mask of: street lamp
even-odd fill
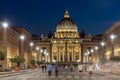
[[[88,53],[87,51],[88,55],[90,54],[89,50]]]
[[[46,53],[47,61],[48,64],[48,53]]]
[[[101,42],[101,45],[102,47],[105,46],[105,42]]]
[[[25,39],[25,36],[24,35],[20,35],[20,39],[23,40]]]
[[[95,46],[95,50],[98,50],[98,46]]]
[[[39,49],[39,47],[36,47],[37,52]]]
[[[24,58],[24,41],[25,37],[22,33],[22,35],[20,35],[21,45],[21,54]]]
[[[43,55],[43,49],[42,48],[40,49],[41,55],[41,61],[43,61],[42,57]]]
[[[104,59],[105,58],[105,54],[103,52],[103,47],[105,46],[105,42],[101,42],[102,49],[101,58]]]
[[[87,61],[87,55],[89,54],[85,53],[85,64]]]
[[[21,46],[20,54],[23,58],[24,56],[24,41],[25,37],[23,34],[21,36],[20,34]],[[21,67],[24,68],[24,64],[21,64]]]
[[[8,23],[7,22],[3,22],[2,25],[5,29],[6,28],[8,27]]]
[[[94,52],[92,48],[91,51],[92,54]]]
[[[111,35],[110,36],[111,40],[113,40],[117,37],[113,34]]]
[[[39,49],[41,49],[37,46],[36,48],[37,52],[37,59],[39,62]]]
[[[116,37],[116,35],[112,34],[111,36],[110,34],[111,44],[112,44],[111,47],[111,57],[114,56],[114,40]]]
[[[30,42],[30,46],[33,47],[34,43],[32,42]]]
[[[31,61],[33,57],[32,58],[32,53],[33,49],[32,49],[34,45],[34,43],[32,42],[29,43],[31,51],[30,56],[30,61]]]
[[[97,57],[97,64],[99,61],[99,54],[97,54],[98,46],[95,46],[96,53]]]
[[[7,31],[8,23],[7,22],[3,22],[2,25],[4,29],[3,32],[3,48],[5,55],[5,61],[4,68],[7,69],[8,67],[7,62],[8,64],[7,60],[8,62],[7,57]]]

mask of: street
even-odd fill
[[[90,75],[89,77],[88,72],[83,72],[81,75],[76,69],[74,72],[66,71],[67,72],[60,70],[59,75],[58,77],[54,76],[55,75],[53,70],[52,72],[52,76],[49,77],[47,73],[48,72],[41,72],[41,70],[37,69],[36,70],[32,70],[32,71],[28,73],[24,73],[17,75],[8,76],[4,77],[0,77],[0,80],[120,80],[120,79],[119,75],[112,74],[99,72],[95,73],[93,73],[91,77]]]

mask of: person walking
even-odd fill
[[[47,64],[45,64],[44,68],[45,70],[43,71],[47,72]]]
[[[83,66],[79,64],[78,67],[78,69],[80,73],[80,75],[82,75],[83,67]]]
[[[67,63],[64,68],[65,70],[66,73],[68,70],[68,68]]]
[[[50,63],[47,68],[48,70],[48,76],[51,76],[52,69],[52,65]]]
[[[58,65],[56,63],[55,68],[55,76],[58,76]]]
[[[89,76],[93,75],[92,74],[93,66],[91,65],[90,64],[88,68]]]
[[[42,72],[44,72],[44,64],[42,64]]]
[[[84,71],[82,69],[82,65],[78,65],[78,69],[80,73],[81,72]]]
[[[70,66],[70,71],[72,72],[74,67],[71,63]]]

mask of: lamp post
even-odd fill
[[[97,57],[97,59],[96,63],[100,62],[99,61],[99,54],[97,54],[98,46],[95,46],[96,53]]]
[[[21,36],[20,34],[21,46],[20,54],[23,58],[24,56],[24,41],[25,37],[23,34]],[[24,64],[21,64],[21,67],[24,68]]]
[[[102,49],[101,58],[102,59],[104,59],[105,58],[105,54],[103,52],[103,47],[105,46],[105,42],[101,42]]]
[[[46,53],[47,62],[48,64],[48,53]]]
[[[67,54],[67,41],[65,41],[65,57],[64,58],[66,63],[68,61]]]
[[[92,55],[93,49],[90,47],[88,47],[88,53],[87,51],[88,55],[88,62],[91,63],[92,63]]]
[[[95,62],[93,60],[94,53],[93,55],[94,50],[92,49],[90,50],[91,56],[91,62]]]
[[[41,48],[37,47],[36,46],[37,54],[37,59],[35,60],[39,61],[39,49]]]
[[[34,45],[33,41],[32,43],[31,41],[29,45],[30,45],[31,52],[30,53],[30,61],[31,61],[33,57],[32,58],[32,53],[33,49],[32,49]]]
[[[20,35],[21,43],[21,54],[20,52],[21,56],[25,57],[24,56],[24,41],[25,37],[22,33],[22,35]]]
[[[5,60],[4,69],[8,69],[8,65],[7,54],[7,31],[8,23],[7,22],[3,22],[2,25],[4,29],[3,32],[3,48],[5,55]]]
[[[41,61],[43,61],[42,57],[43,55],[43,49],[42,48],[40,49],[41,55]]]
[[[44,60],[46,63],[47,59],[46,61],[47,58],[47,54],[46,56],[47,53],[45,49],[43,53],[44,55]]]
[[[89,54],[85,53],[85,63],[87,63],[87,55]]]
[[[111,44],[111,57],[114,56],[114,40],[116,37],[116,36],[112,34],[111,36],[110,34]]]

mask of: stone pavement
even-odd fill
[[[28,69],[24,70],[20,70],[20,72],[16,72],[13,70],[14,71],[4,72],[0,72],[0,77],[4,77],[8,76],[17,75],[29,73],[33,71],[34,70]]]
[[[77,69],[73,72],[67,71],[65,72],[64,70],[60,70],[59,75],[58,77],[54,76],[55,74],[53,70],[52,74],[53,75],[49,77],[47,72],[41,72],[41,70],[37,69],[35,70],[29,70],[31,71],[27,73],[23,73],[19,75],[13,75],[4,77],[0,77],[0,80],[120,80],[120,75],[111,74],[107,73],[97,72],[92,74],[94,75],[90,76],[89,76],[88,72],[84,72],[81,74],[79,73]]]

